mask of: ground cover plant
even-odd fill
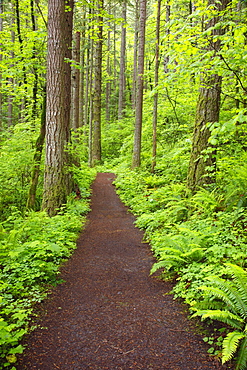
[[[217,286],[216,275],[224,287],[235,283],[237,287],[242,283],[239,275],[230,272],[224,265],[230,263],[233,270],[242,269],[242,277],[246,272],[246,250],[247,246],[246,223],[245,183],[244,179],[245,175],[241,170],[245,153],[238,157],[233,155],[228,161],[234,164],[235,176],[230,175],[231,167],[223,155],[219,162],[220,166],[218,186],[198,189],[194,194],[186,187],[186,176],[175,179],[159,170],[153,174],[145,168],[134,170],[124,168],[123,161],[117,168],[118,176],[115,182],[116,188],[121,198],[130,208],[136,216],[136,225],[145,231],[145,240],[149,242],[157,261],[153,266],[150,273],[160,271],[160,277],[174,282],[173,294],[175,298],[181,298],[189,305],[191,312],[198,316],[202,316],[211,328],[215,324],[215,330],[211,333],[211,337],[205,337],[205,341],[211,344],[208,352],[221,358],[223,362],[231,361],[237,355],[236,369],[246,369],[246,362],[244,352],[245,335],[244,322],[245,313],[240,313],[238,328],[232,333],[230,320],[224,320],[225,313],[214,315],[212,311],[203,310],[205,287],[205,282],[210,281],[210,287],[207,292],[209,296],[209,306],[218,301],[220,311],[228,310],[223,294],[209,293],[212,286]],[[174,160],[169,162],[169,174],[176,173],[176,169],[179,163]],[[241,292],[241,298],[245,303],[247,299],[247,291],[244,287]],[[241,304],[231,296],[237,308],[230,316],[235,314]],[[160,159],[164,169],[168,160],[168,156]],[[168,154],[179,150],[179,145],[175,146]],[[223,321],[225,325],[218,326],[218,321]]]
[[[14,211],[6,220],[1,223],[0,236],[0,344],[1,348],[0,361],[0,369],[6,368],[15,369],[14,364],[17,360],[16,355],[25,349],[20,345],[20,340],[30,329],[30,319],[35,303],[40,302],[46,295],[49,288],[59,283],[59,267],[71,254],[75,248],[78,233],[82,230],[86,214],[89,210],[90,185],[96,173],[87,168],[83,173],[78,170],[76,175],[80,185],[81,196],[79,200],[74,193],[69,197],[67,205],[60,209],[59,213],[51,218],[44,212],[30,211],[23,215],[19,210]]]

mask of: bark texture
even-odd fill
[[[152,161],[151,172],[154,172],[154,169],[156,165],[157,140],[157,126],[158,104],[158,93],[157,90],[154,96],[153,111],[153,129],[152,150]],[[159,67],[160,61],[159,63],[160,33],[160,21],[161,5],[161,1],[163,0],[158,0],[157,7],[156,28],[156,41],[155,62],[155,88],[159,87],[158,86],[159,76]]]
[[[138,65],[137,88],[136,104],[135,117],[135,125],[134,142],[132,162],[132,168],[139,167],[141,163],[141,146],[142,124],[142,120],[143,98],[143,84],[144,64],[145,42],[146,15],[146,0],[140,0],[140,33],[139,37],[138,58]]]
[[[32,173],[31,182],[29,190],[28,198],[27,203],[27,209],[35,209],[36,199],[36,195],[38,183],[40,172],[40,167],[45,137],[46,123],[46,88],[44,88],[44,92],[43,105],[41,119],[40,133],[35,146],[34,163],[34,167]]]
[[[119,90],[118,109],[118,119],[121,119],[123,116],[123,111],[125,107],[125,97],[126,77],[125,79],[126,65],[126,19],[127,5],[126,0],[123,1],[123,6],[122,17],[124,21],[123,26],[122,24],[121,39],[121,44],[120,61],[120,65],[119,86]]]
[[[79,111],[80,89],[80,71],[77,67],[73,67],[72,74],[72,99],[73,97],[72,106],[72,127],[75,132],[79,127]],[[73,57],[74,62],[76,62],[76,65],[79,66],[80,60],[80,32],[76,32],[74,40]]]
[[[98,22],[97,39],[95,43],[95,58],[94,81],[93,106],[93,133],[92,154],[92,164],[95,165],[101,161],[101,102],[102,80],[102,56],[103,34],[103,18],[100,14],[98,17]],[[98,8],[99,14],[103,8],[103,0],[99,0],[98,4]]]
[[[189,166],[187,182],[188,187],[194,192],[200,187],[203,187],[215,182],[216,178],[216,149],[208,142],[211,133],[208,123],[219,122],[220,107],[221,87],[222,77],[207,70],[202,75],[202,80],[198,98],[195,122],[193,137],[192,148]],[[225,33],[223,26],[215,28],[216,24],[223,19],[223,11],[225,11],[230,1],[228,0],[223,0],[220,2],[212,0],[209,0],[208,5],[212,7],[214,12],[211,18],[206,21],[205,25],[205,29],[212,28],[211,36],[209,40],[208,50],[214,51],[214,55],[212,58],[219,52],[221,47],[220,42],[220,38],[214,38]]]
[[[66,72],[68,77],[68,71],[66,68],[65,58],[68,54],[66,51],[70,42],[66,29],[67,24],[66,20],[65,5],[67,5],[66,0],[48,0],[48,44],[47,67],[47,98],[46,121],[46,153],[43,200],[42,209],[46,209],[50,216],[56,214],[58,209],[66,202],[66,197],[68,193],[67,185],[66,168],[68,161],[68,157],[66,153],[66,148],[69,138],[69,115],[66,109],[68,102],[68,94],[65,93],[69,90],[67,85]]]

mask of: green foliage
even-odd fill
[[[18,343],[21,339],[30,329],[29,320],[35,303],[43,299],[49,286],[58,284],[59,267],[71,254],[76,246],[76,239],[84,224],[85,219],[84,215],[89,211],[88,198],[90,193],[89,188],[95,172],[87,169],[85,176],[85,182],[82,181],[82,174],[78,169],[77,176],[80,181],[82,199],[75,199],[75,194],[69,197],[67,206],[62,209],[59,214],[50,219],[45,212],[30,212],[23,217],[18,210],[14,212],[1,224],[0,233],[0,343],[1,347],[0,362],[0,368],[8,367],[16,362],[16,354],[21,353],[24,348]]]
[[[204,294],[205,298],[195,309],[196,311],[193,316],[201,316],[202,320],[208,319],[217,320],[222,322],[233,328],[235,330],[227,334],[226,338],[223,340],[222,361],[224,363],[230,360],[237,351],[236,366],[236,370],[242,370],[246,369],[247,363],[246,343],[247,343],[246,329],[247,309],[247,272],[239,266],[227,263],[225,271],[226,278],[221,278],[214,276],[208,277],[209,285],[205,285],[200,287]],[[219,308],[211,308],[215,306]]]
[[[31,171],[32,171],[34,150],[33,145],[38,135],[36,131],[27,124],[17,124],[13,130],[13,132],[9,138],[3,142],[2,142],[0,154],[0,216],[0,221],[2,221],[11,215],[12,207],[18,207],[18,210],[23,213],[25,210],[27,199],[28,190],[30,185]],[[39,187],[37,197],[37,203],[40,203],[41,192]],[[40,181],[42,181],[42,177],[41,175]]]

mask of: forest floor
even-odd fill
[[[78,240],[77,250],[61,270],[61,277],[66,281],[55,288],[39,308],[38,327],[23,341],[27,348],[19,360],[17,370],[82,370],[86,369],[109,370],[149,369],[156,370],[204,370],[227,369],[207,354],[207,347],[193,322],[187,319],[185,308],[168,293],[172,288],[171,284],[149,276],[149,271],[154,261],[149,246],[142,242],[143,233],[134,226],[134,218],[120,201],[112,184],[115,175],[109,173],[99,173],[93,184],[91,211],[88,216],[87,226]]]

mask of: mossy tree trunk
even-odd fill
[[[222,77],[217,74],[212,73],[212,71],[207,70],[202,73],[201,84],[197,105],[194,130],[193,137],[191,154],[188,172],[187,185],[194,193],[199,187],[203,187],[216,182],[216,148],[209,143],[209,139],[211,134],[209,125],[219,121],[220,107],[221,87]],[[217,23],[223,21],[224,12],[230,2],[229,0],[215,1],[217,0],[209,0],[208,5],[213,10],[211,19],[210,17],[205,24],[205,29],[213,28],[210,35],[207,50],[214,52],[213,59],[221,50],[220,37],[214,37],[224,34],[224,27],[222,24],[218,27]]]
[[[188,178],[188,186],[193,192],[200,187],[202,187],[215,182],[216,166],[216,148],[209,144],[210,130],[207,124],[211,122],[218,122],[219,120],[220,105],[221,85],[221,77],[217,75],[213,75],[206,82],[207,87],[201,87],[200,90],[198,99],[193,137],[192,148],[189,167]]]
[[[42,110],[41,120],[40,133],[38,138],[36,142],[34,158],[34,165],[32,173],[31,182],[29,190],[28,198],[27,203],[27,209],[35,209],[36,199],[36,195],[39,177],[40,173],[40,169],[42,154],[44,143],[45,138],[46,120],[46,86],[44,89],[43,105]]]

